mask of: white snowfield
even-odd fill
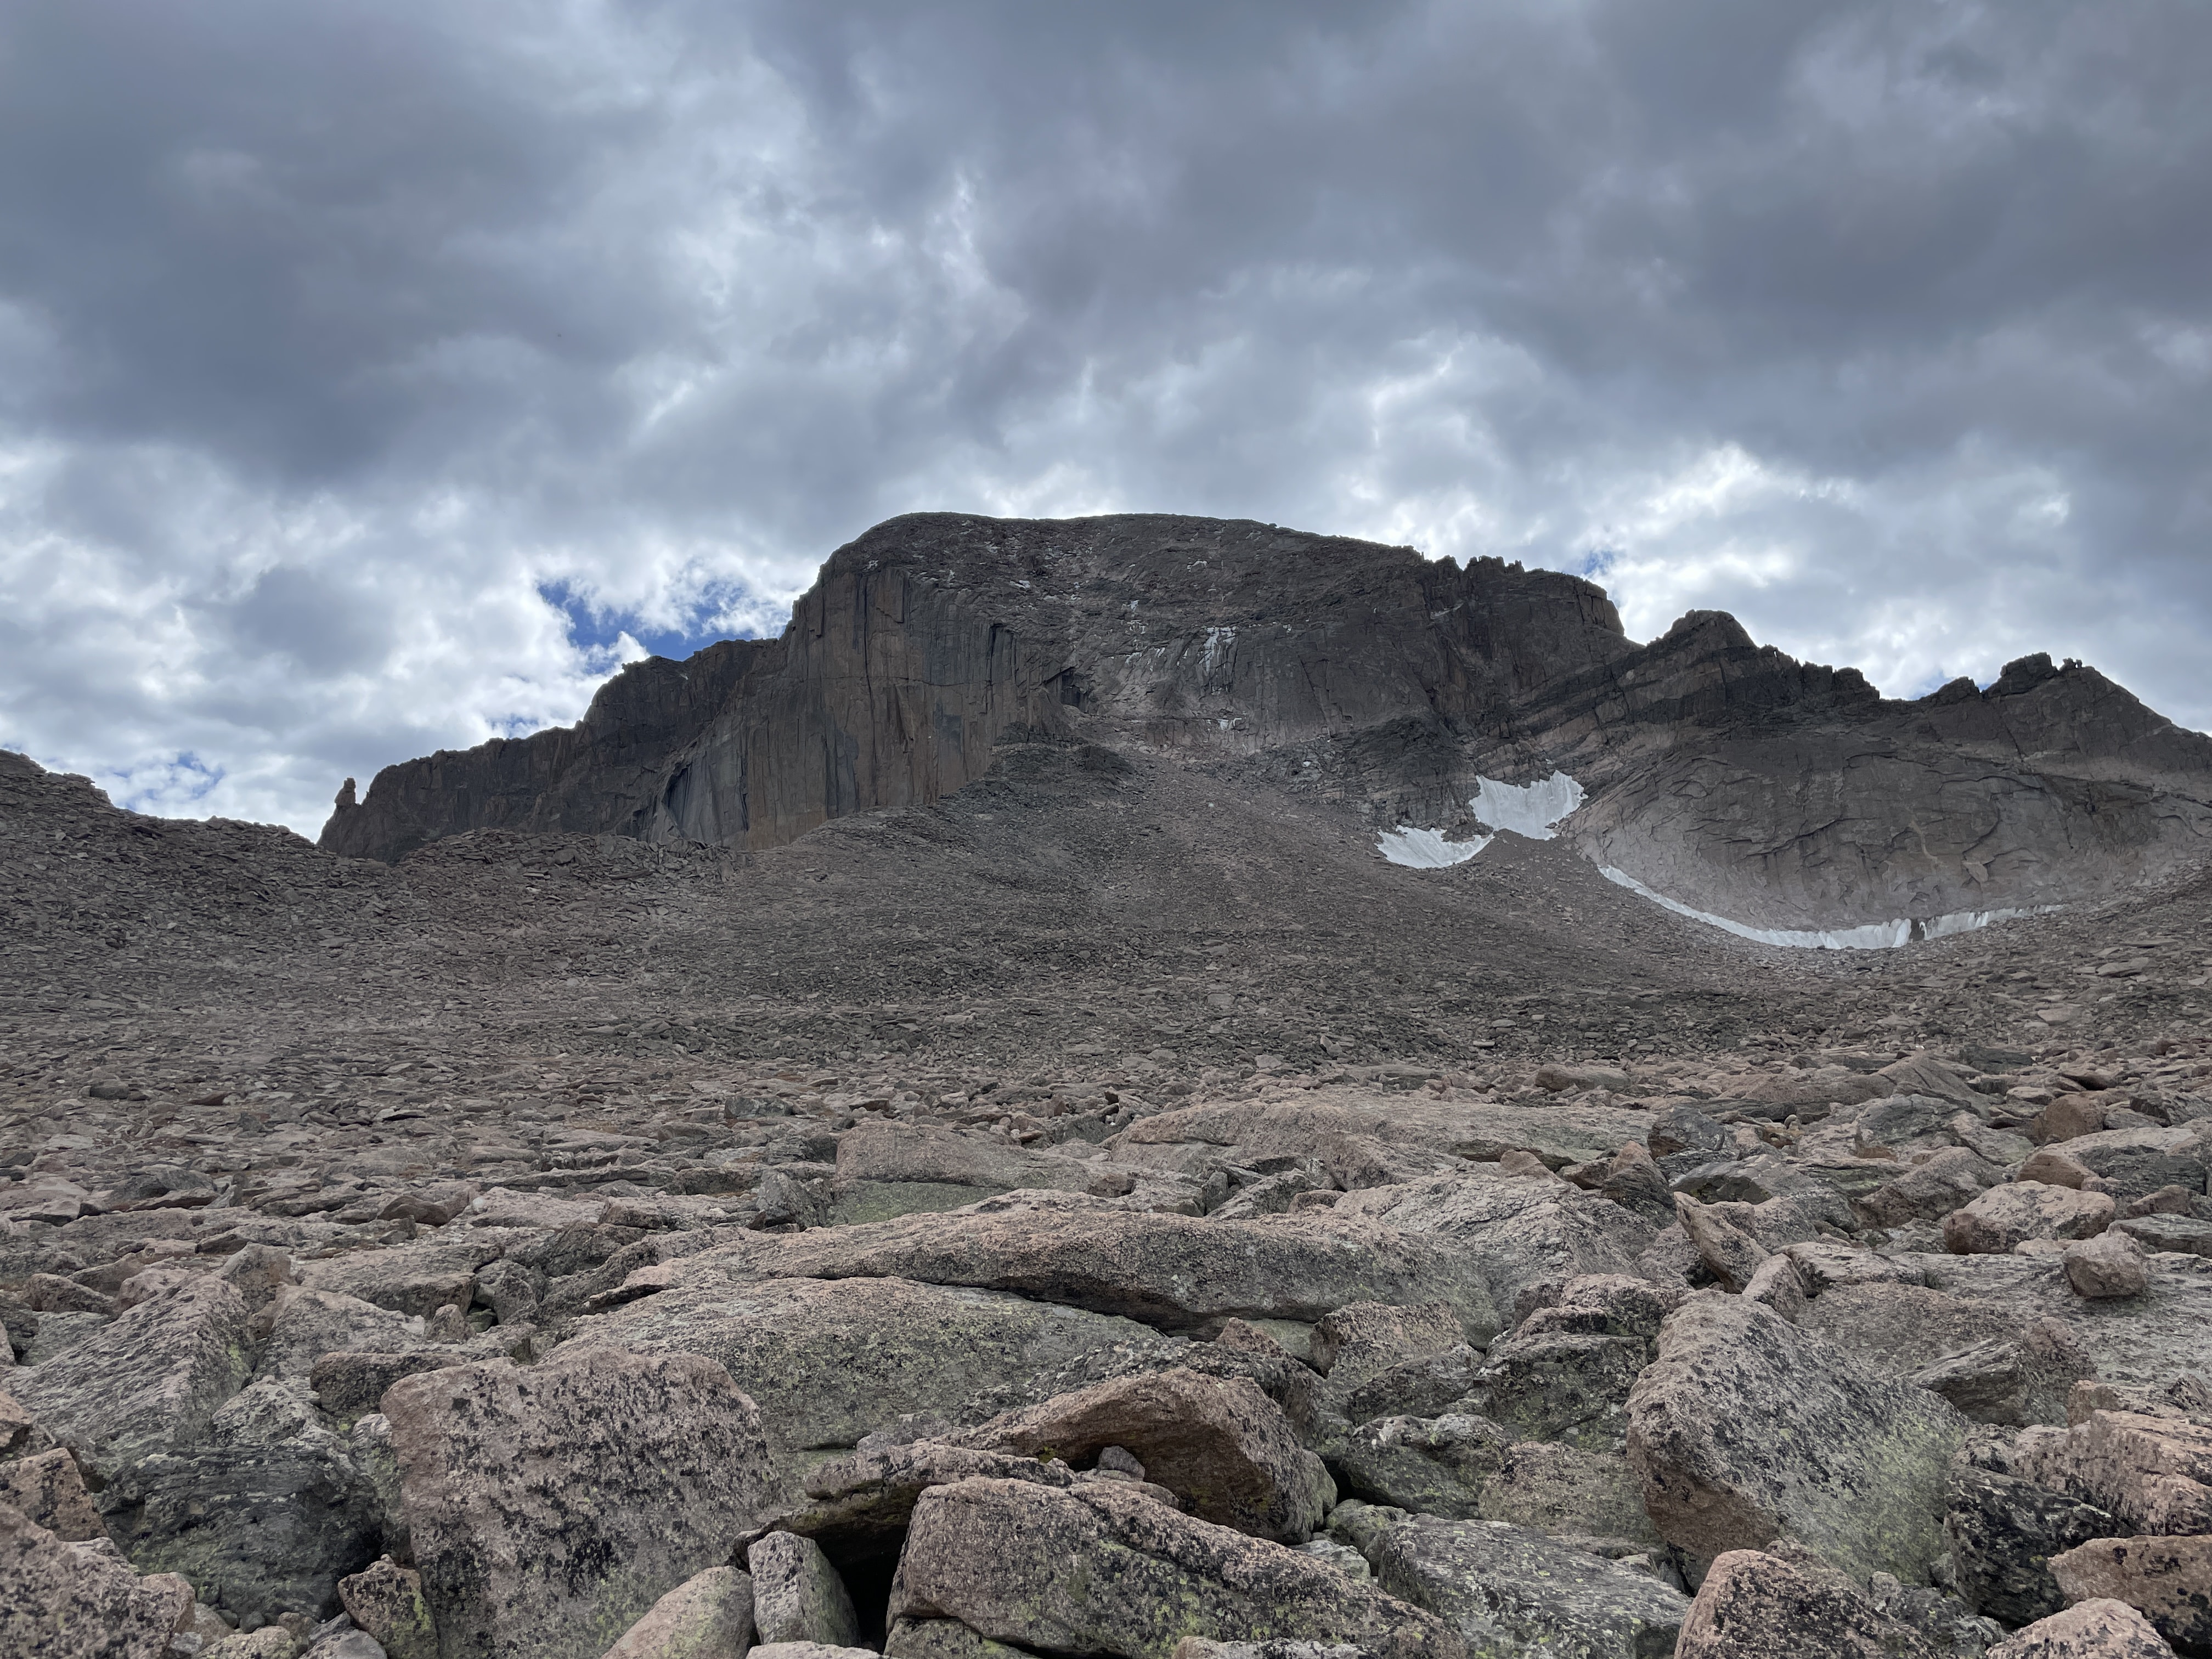
[[[1556,770],[1549,778],[1522,787],[1477,776],[1477,794],[1468,803],[1478,822],[1494,832],[1507,830],[1538,841],[1553,838],[1556,826],[1581,805],[1585,795],[1582,786],[1570,775]],[[1438,831],[1401,825],[1377,836],[1377,849],[1387,861],[1410,868],[1446,868],[1473,858],[1494,839],[1494,833],[1462,842],[1448,842]]]
[[[1539,840],[1554,839],[1558,827],[1583,803],[1586,793],[1577,779],[1556,769],[1548,778],[1520,786],[1478,776],[1476,794],[1468,804],[1478,822],[1493,833],[1460,842],[1447,841],[1439,831],[1402,824],[1377,836],[1377,849],[1387,861],[1411,869],[1444,869],[1474,859],[1503,830]],[[1600,865],[1600,872],[1607,879],[1676,914],[1754,942],[1790,948],[1894,950],[1917,940],[1939,939],[1974,930],[2003,920],[2045,912],[2057,907],[1961,912],[1920,921],[1906,917],[1838,929],[1781,929],[1757,927],[1695,908],[1658,892],[1615,866]]]
[[[1548,778],[1526,786],[1508,785],[1486,777],[1478,777],[1478,791],[1468,805],[1478,821],[1493,830],[1510,830],[1535,840],[1553,839],[1556,827],[1582,805],[1586,793],[1577,780],[1557,769]]]
[[[1387,861],[1408,868],[1434,869],[1449,867],[1474,858],[1493,837],[1480,836],[1461,842],[1448,842],[1436,830],[1404,825],[1378,836],[1377,848]]]
[[[1616,867],[1601,865],[1599,872],[1609,880],[1674,913],[1755,942],[1791,948],[1845,949],[1894,949],[1920,939],[1933,939],[1969,932],[2000,921],[2046,911],[2058,908],[2010,908],[1954,913],[1918,923],[1908,917],[1837,930],[1760,929],[1688,906],[1657,892]]]

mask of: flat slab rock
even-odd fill
[[[1313,1321],[1352,1302],[1448,1303],[1456,1310],[1470,1341],[1487,1342],[1498,1328],[1498,1316],[1479,1264],[1443,1240],[1417,1237],[1357,1217],[1224,1222],[1167,1214],[1087,1211],[1080,1213],[927,1214],[856,1226],[754,1237],[701,1253],[678,1264],[671,1285],[737,1284],[776,1279],[900,1278],[926,1284],[1000,1291],[1094,1312],[1132,1317],[1165,1330],[1185,1330],[1229,1316]]]
[[[2212,1329],[2212,1259],[2166,1254],[2148,1258],[2149,1288],[2142,1296],[2112,1301],[2090,1300],[2072,1293],[2057,1258],[2010,1255],[1899,1255],[1893,1261],[1921,1274],[1932,1288],[1991,1307],[2019,1328],[2045,1316],[2065,1324],[2104,1382],[2161,1388],[2184,1370],[2200,1369],[2207,1364],[2206,1332]]]
[[[1639,1139],[1650,1121],[1647,1114],[1618,1109],[1559,1103],[1526,1106],[1484,1102],[1443,1102],[1340,1088],[1320,1090],[1297,1103],[1228,1102],[1186,1108],[1147,1117],[1124,1132],[1113,1145],[1118,1149],[1196,1142],[1231,1150],[1241,1156],[1297,1155],[1322,1148],[1331,1138],[1359,1137],[1425,1148],[1460,1159],[1493,1162],[1510,1151],[1528,1149],[1554,1168],[1612,1156],[1626,1140]]]
[[[1011,1377],[1027,1377],[1094,1350],[1160,1340],[1150,1328],[1127,1320],[994,1291],[920,1284],[896,1278],[732,1279],[711,1269],[676,1273],[670,1288],[589,1321],[580,1340],[648,1352],[690,1352],[710,1358],[757,1403],[773,1452],[854,1447],[863,1437],[903,1413],[945,1413],[975,1393]]]

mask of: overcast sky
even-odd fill
[[[1230,515],[1591,573],[1642,639],[1692,606],[1730,609],[1760,638],[1910,696],[2035,648],[2089,659],[2185,724],[2212,726],[2212,9],[2197,3],[1808,4],[1775,0],[959,3],[516,3],[512,0],[24,0],[0,6],[0,738],[148,811],[279,819],[313,834],[343,775],[574,717],[621,657],[776,629],[826,553],[879,519],[917,508],[1046,515],[1137,509]]]

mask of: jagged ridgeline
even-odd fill
[[[598,834],[766,848],[850,813],[931,803],[983,775],[1009,739],[1054,738],[1198,763],[1221,782],[1309,796],[1382,836],[1416,831],[1430,863],[1455,863],[1481,844],[1484,790],[1544,782],[1572,804],[1556,831],[1617,882],[1667,905],[1777,943],[1892,944],[2106,894],[2174,872],[2212,847],[2212,738],[2179,727],[2090,668],[2034,655],[2013,663],[1985,691],[1963,678],[1913,702],[1882,699],[1856,670],[1803,664],[1754,641],[1726,614],[1693,611],[1649,645],[1631,641],[1604,591],[1584,580],[1491,559],[1428,561],[1414,550],[1256,524],[1153,514],[1042,521],[915,514],[884,523],[833,554],[781,635],[634,664],[607,683],[578,725],[386,767],[357,805],[348,792],[321,836],[326,849],[392,861],[437,838],[481,829]]]

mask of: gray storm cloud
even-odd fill
[[[1594,573],[1644,635],[1694,605],[1735,610],[1758,636],[1908,696],[2033,648],[2091,659],[2187,724],[2212,724],[2197,662],[2211,618],[2212,14],[2197,6],[1566,4],[1115,6],[216,4],[84,3],[0,15],[0,738],[152,809],[319,822],[339,775],[573,716],[622,657],[775,626],[829,549],[883,516],[922,507],[1045,514],[1131,508],[1231,514]]]

